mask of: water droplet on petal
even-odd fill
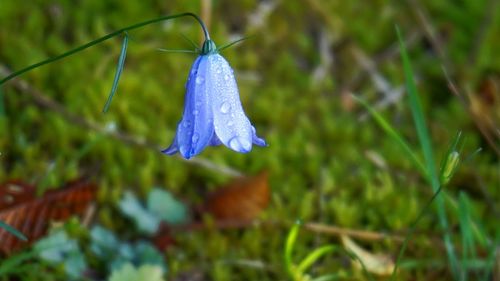
[[[193,143],[197,143],[199,139],[199,135],[198,133],[194,133],[192,137],[192,141]]]
[[[216,73],[219,74],[223,71],[221,69],[219,66],[216,70]]]
[[[234,124],[234,122],[230,121],[227,123],[227,126],[232,127]]]
[[[227,102],[223,102],[220,107],[220,112],[224,114],[227,114],[231,109],[231,105]]]
[[[201,84],[206,80],[201,76],[197,76],[195,81],[197,85],[198,84]]]
[[[192,122],[188,120],[186,121],[182,124],[184,128],[186,128],[190,127],[191,123]]]
[[[199,114],[199,110],[193,110],[192,113],[194,115],[198,115]]]
[[[230,76],[227,74],[224,75],[224,80],[229,80]]]
[[[252,144],[247,140],[243,138],[239,137],[233,137],[229,142],[229,147],[234,150],[238,152],[249,152],[251,149]]]
[[[179,150],[181,154],[181,155],[186,156],[188,148],[187,146],[183,145],[181,145],[179,149]]]

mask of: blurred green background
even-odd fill
[[[400,28],[406,42],[433,141],[438,166],[456,132],[462,130],[465,140],[461,158],[465,159],[480,147],[481,152],[462,164],[446,190],[446,203],[451,233],[459,235],[457,201],[461,192],[470,199],[472,216],[489,240],[489,248],[477,247],[477,255],[486,260],[498,244],[499,231],[500,173],[499,158],[500,8],[498,1],[482,0],[443,1],[327,1],[315,0],[293,1],[116,1],[112,0],[60,1],[33,0],[27,1],[0,0],[0,66],[13,71],[63,52],[131,24],[159,16],[189,11],[200,14],[202,6],[209,7],[203,15],[216,44],[221,45],[245,36],[250,38],[224,51],[223,55],[234,68],[244,109],[259,133],[270,145],[265,148],[256,147],[250,154],[237,154],[224,147],[208,148],[192,162],[164,155],[158,151],[170,145],[183,110],[184,84],[195,55],[158,52],[155,48],[192,49],[180,34],[201,42],[200,27],[193,19],[185,18],[152,25],[131,32],[126,62],[116,95],[108,113],[101,111],[111,87],[121,46],[121,38],[115,38],[76,55],[26,73],[21,78],[33,88],[62,105],[66,111],[101,128],[101,132],[77,125],[58,111],[42,106],[32,95],[10,83],[4,84],[0,128],[0,180],[19,178],[38,185],[41,191],[83,175],[92,174],[99,187],[99,219],[102,224],[116,230],[125,228],[123,220],[115,219],[116,203],[126,189],[144,195],[154,186],[161,186],[188,202],[200,202],[203,195],[232,179],[219,167],[228,167],[249,176],[268,170],[272,192],[270,205],[261,220],[289,223],[297,219],[356,229],[404,234],[432,195],[432,190],[408,158],[351,96],[356,95],[368,101],[407,139],[421,157],[418,140],[404,90],[404,79],[395,30],[396,23]],[[289,227],[277,223],[252,226],[242,230],[189,232],[178,237],[178,244],[166,252],[170,279],[185,271],[201,271],[208,280],[286,280],[281,252]],[[420,222],[403,260],[415,261],[399,272],[399,280],[450,280],[452,275],[447,264],[445,251],[439,242],[443,232],[438,228],[436,210],[432,208]],[[346,257],[340,254],[322,260],[314,268],[315,275],[346,271],[347,280],[368,280],[366,275],[350,266]],[[316,246],[330,243],[340,244],[338,237],[301,232],[294,253],[302,257]],[[401,243],[385,241],[361,243],[366,249],[396,257]],[[452,93],[442,69],[443,64],[465,101]],[[229,261],[255,261],[265,263],[267,267],[251,267]],[[492,272],[493,263],[487,263],[476,272]],[[149,145],[129,145],[123,135],[133,136],[132,142]],[[453,236],[459,253],[461,248],[460,236]],[[110,137],[107,133],[120,134],[121,139]],[[208,160],[210,168],[199,163]]]

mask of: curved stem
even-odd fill
[[[204,33],[205,39],[209,40],[210,38],[207,27],[199,17],[195,14],[188,12],[186,13],[176,14],[174,15],[164,16],[157,18],[134,24],[116,31],[97,39],[73,49],[66,52],[60,55],[39,62],[17,71],[0,80],[0,86],[12,79],[20,75],[33,69],[52,62],[57,61],[64,58],[79,52],[104,41],[128,31],[142,27],[150,24],[155,23],[162,21],[186,16],[190,16],[194,18],[200,25]]]

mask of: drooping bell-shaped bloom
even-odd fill
[[[200,153],[209,145],[213,146],[223,144],[236,152],[247,153],[251,151],[253,144],[260,146],[266,146],[266,142],[257,136],[254,128],[245,114],[240,101],[237,85],[232,69],[226,60],[218,52],[212,40],[206,40],[204,44],[200,55],[193,64],[187,80],[184,111],[183,116],[177,127],[177,131],[172,145],[161,152],[170,155],[179,152],[184,158],[188,159]]]

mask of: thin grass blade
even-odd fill
[[[399,133],[387,122],[381,114],[380,114],[371,106],[363,99],[354,95],[351,95],[354,99],[366,108],[366,109],[372,116],[378,125],[384,130],[386,134],[390,136],[407,154],[416,167],[420,170],[421,173],[428,174],[423,164],[413,152],[409,145]]]
[[[190,43],[190,45],[197,51],[195,52],[199,52],[201,51],[193,40],[192,40],[183,34],[180,35],[186,40],[186,41]]]
[[[297,266],[298,272],[303,273],[307,271],[309,267],[313,265],[318,259],[327,254],[334,252],[337,248],[336,246],[332,245],[327,245],[316,249],[306,256],[301,263]]]
[[[26,241],[28,240],[27,237],[22,234],[22,233],[11,226],[2,221],[0,221],[0,228],[2,228],[4,229],[18,238],[24,241]]]
[[[427,172],[426,176],[435,194],[440,190],[440,185],[439,178],[437,173],[431,141],[428,130],[426,126],[422,106],[419,99],[410,60],[405,47],[403,39],[397,26],[396,27],[396,31],[398,38],[400,47],[400,51],[403,63],[403,67],[409,102],[416,128],[417,133],[425,159],[425,164]],[[442,197],[437,197],[436,200],[438,216],[441,228],[444,230],[444,242],[451,270],[456,280],[457,279],[459,270],[458,265],[458,261],[453,244],[452,244],[448,222],[446,217],[444,201]]]
[[[284,259],[286,268],[289,274],[293,277],[294,275],[293,268],[292,253],[298,234],[301,225],[301,221],[297,221],[293,226],[290,231],[287,237],[284,250]]]
[[[467,280],[467,273],[468,269],[466,263],[470,258],[475,258],[475,244],[470,216],[469,204],[467,195],[463,192],[460,192],[459,197],[459,207],[458,212],[462,243],[462,261],[461,266],[464,272],[462,280]]]
[[[125,61],[129,38],[127,33],[125,33],[124,39],[123,39],[121,51],[115,74],[113,83],[111,91],[109,95],[106,103],[103,110],[103,113],[106,113],[109,109],[112,99],[116,92],[119,80],[124,67],[124,63]]]
[[[252,36],[248,36],[241,38],[232,42],[226,44],[216,49],[220,52],[240,42],[250,38],[250,37],[254,37]]]
[[[36,251],[26,251],[9,257],[8,259],[3,260],[0,266],[0,276],[15,272],[13,271],[21,268],[21,267],[26,261],[34,258],[38,256]]]

